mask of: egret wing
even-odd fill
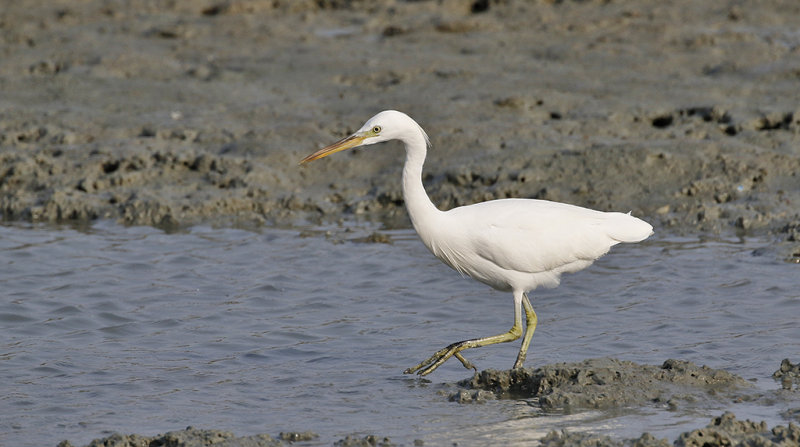
[[[466,226],[465,231],[474,254],[490,261],[504,269],[530,273],[570,271],[569,265],[584,267],[607,252],[611,246],[631,238],[625,228],[629,219],[639,220],[622,213],[607,213],[555,202],[525,199],[508,199],[486,202],[455,209],[458,214],[472,216],[470,220],[463,220]]]

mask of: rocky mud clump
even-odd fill
[[[464,402],[486,399],[487,391],[500,398],[536,398],[540,407],[545,410],[575,411],[579,409],[604,409],[647,404],[657,404],[675,408],[681,403],[710,398],[729,401],[735,399],[737,392],[749,386],[747,381],[731,373],[679,360],[667,360],[661,366],[645,365],[609,358],[598,358],[575,363],[563,363],[528,369],[522,368],[504,371],[488,370],[475,374],[473,378],[459,383],[468,388],[452,395],[451,399]]]

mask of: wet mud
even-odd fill
[[[460,385],[469,388],[452,395],[451,399],[462,403],[480,401],[487,398],[486,391],[499,398],[536,398],[538,406],[547,411],[564,411],[569,412],[590,409],[622,408],[627,406],[658,405],[675,410],[683,404],[711,398],[731,402],[738,398],[738,393],[751,385],[744,379],[728,372],[694,364],[686,361],[668,360],[659,366],[638,364],[611,358],[588,359],[577,363],[564,363],[544,366],[540,368],[523,368],[502,371],[486,370],[475,374],[472,379],[463,381]]]
[[[644,433],[641,437],[636,439],[616,440],[612,439],[607,436],[600,436],[584,433],[571,433],[567,431],[552,431],[542,439],[541,445],[546,447],[575,446],[619,447],[627,446],[632,447],[717,447],[740,446],[796,446],[800,441],[800,426],[791,423],[785,426],[780,425],[770,428],[763,422],[755,422],[748,420],[738,420],[734,414],[727,412],[720,416],[713,418],[707,426],[680,434],[672,443],[665,439],[658,439],[648,433]]]
[[[780,368],[773,373],[773,377],[781,383],[783,389],[798,392],[800,392],[800,362],[794,364],[788,359],[784,359],[781,363]]]
[[[188,427],[185,429],[152,436],[114,434],[105,438],[95,439],[85,447],[145,447],[164,446],[187,447],[281,447],[316,440],[319,436],[311,432],[282,432],[276,437],[265,434],[238,437],[228,431]],[[335,447],[392,447],[396,445],[387,437],[381,437],[374,435],[359,436],[349,435],[332,443]],[[68,440],[64,440],[56,447],[75,447]],[[424,441],[416,440],[414,445],[424,445]]]
[[[278,447],[297,440],[309,440],[305,437],[294,439],[287,439],[282,436],[275,438],[264,434],[249,436],[237,437],[231,432],[219,430],[210,430],[187,427],[186,429],[153,436],[145,436],[134,434],[129,435],[115,434],[105,438],[93,440],[87,447],[135,447],[142,446],[180,446],[193,447],[208,446],[231,447]],[[73,447],[73,444],[66,440],[59,443],[57,447]]]
[[[714,419],[705,427],[682,433],[672,443],[665,439],[659,439],[648,433],[644,433],[637,439],[616,440],[608,436],[586,433],[553,430],[541,439],[541,446],[548,447],[583,446],[606,447],[719,447],[742,446],[775,446],[788,447],[800,445],[800,426],[792,423],[768,427],[766,423],[747,420],[738,420],[734,414],[727,412]],[[150,437],[137,435],[123,435],[117,434],[92,441],[87,447],[173,446],[190,447],[276,447],[292,445],[296,442],[308,441],[312,439],[303,434],[298,438],[287,437],[282,434],[277,439],[264,434],[238,437],[229,432],[217,430],[202,430],[188,428],[183,430]],[[338,447],[393,447],[397,445],[390,438],[373,435],[361,436],[352,435],[331,443]],[[69,441],[62,441],[57,447],[74,447]],[[414,446],[422,446],[426,443],[419,439],[414,441]]]
[[[380,109],[397,108],[416,118],[433,138],[425,180],[433,201],[443,208],[503,197],[545,198],[606,210],[630,210],[652,222],[660,232],[769,233],[785,243],[776,255],[800,260],[800,179],[800,113],[797,88],[797,3],[789,0],[755,4],[619,2],[431,1],[176,2],[156,7],[150,2],[97,2],[15,2],[0,12],[4,62],[0,68],[0,213],[5,220],[68,222],[108,218],[135,225],[152,225],[167,228],[211,221],[226,224],[339,220],[344,216],[361,216],[407,227],[399,181],[402,157],[400,149],[358,150],[303,168],[296,166],[302,156],[349,133]]]
[[[577,412],[593,409],[620,409],[653,406],[674,410],[713,400],[723,403],[745,400],[766,399],[773,403],[780,399],[779,392],[797,392],[786,387],[767,396],[754,391],[751,383],[732,373],[680,360],[667,360],[661,365],[643,365],[611,358],[599,358],[573,363],[563,363],[534,368],[501,371],[485,370],[458,384],[465,389],[450,395],[450,401],[475,404],[498,398],[530,399],[545,412]],[[652,447],[680,446],[690,447],[719,447],[753,445],[793,447],[800,446],[800,425],[794,422],[770,427],[763,421],[740,420],[730,411],[714,418],[707,426],[684,432],[674,440],[660,439],[646,432],[636,439],[618,439],[589,432],[551,431],[540,440],[541,446]],[[189,447],[217,446],[244,447],[272,447],[307,441],[330,443],[311,432],[282,432],[276,438],[265,434],[238,437],[226,431],[189,428],[153,437],[117,434],[92,441],[87,447],[115,447],[142,445],[177,445]],[[377,435],[349,435],[332,443],[336,446],[395,446],[390,438]],[[797,377],[797,366],[785,359],[773,376],[779,380],[783,377]],[[786,415],[788,419],[800,420],[798,409],[788,409]],[[413,445],[425,445],[425,439],[415,439]],[[73,447],[67,440],[60,442],[59,447]]]
[[[658,439],[647,432],[637,439],[616,440],[606,436],[600,436],[587,433],[570,432],[566,430],[550,432],[540,440],[543,447],[589,446],[600,447],[719,447],[742,446],[796,446],[800,441],[800,426],[791,423],[787,425],[779,425],[769,428],[765,422],[753,422],[749,420],[738,420],[731,412],[727,412],[715,418],[705,427],[682,433],[672,443],[665,439]],[[238,437],[229,432],[214,430],[201,430],[189,427],[187,429],[149,437],[137,435],[123,435],[117,434],[93,441],[85,447],[175,446],[188,447],[276,447],[293,445],[294,442],[310,441],[309,434],[300,434],[299,438],[286,437],[283,433],[277,439],[264,434],[252,436]],[[338,447],[393,447],[397,445],[390,438],[371,435],[361,437],[353,435],[336,441],[331,444]],[[57,447],[74,447],[69,441],[62,441]],[[419,439],[414,441],[414,446],[422,446],[426,443]]]

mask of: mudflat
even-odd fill
[[[796,20],[800,7],[793,1],[718,4],[683,1],[660,4],[645,1],[617,2],[389,1],[130,2],[15,2],[1,11],[3,49],[0,85],[0,211],[3,219],[60,222],[109,218],[136,225],[181,226],[200,222],[251,223],[335,220],[343,216],[362,215],[398,226],[408,225],[399,184],[402,150],[383,147],[357,151],[302,168],[296,165],[302,156],[353,131],[378,110],[399,109],[419,121],[433,139],[425,179],[431,199],[443,208],[503,197],[545,198],[606,210],[630,211],[653,222],[660,231],[770,233],[789,243],[799,239],[800,131]],[[780,255],[796,259],[796,249],[788,248]]]

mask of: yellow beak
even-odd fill
[[[337,152],[359,146],[366,137],[362,135],[351,135],[319,150],[300,161],[301,165],[315,160],[320,159]]]

